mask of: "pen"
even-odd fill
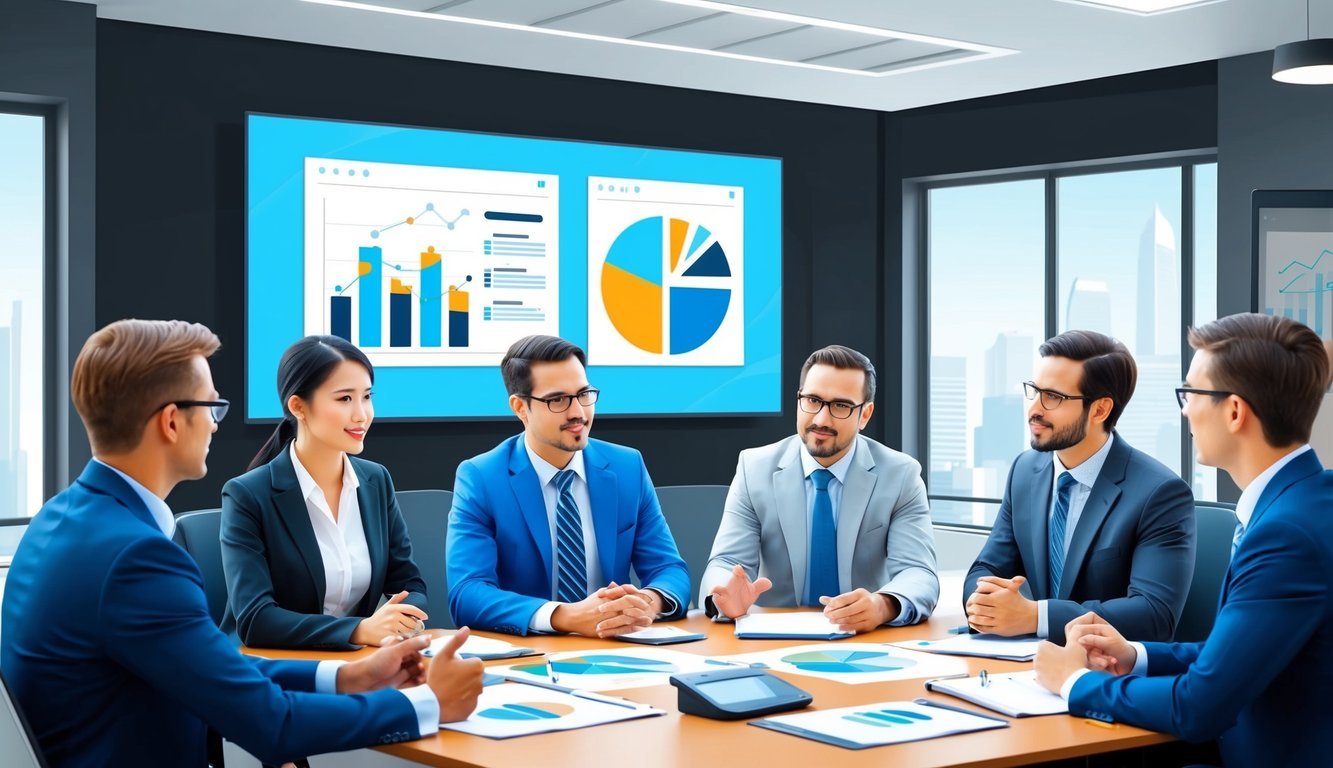
[[[558,683],[559,678],[552,661],[551,657],[548,656],[545,661],[547,674],[552,683]]]
[[[591,692],[579,690],[572,690],[569,695],[588,700],[631,709],[638,709],[639,705],[637,703],[621,698],[610,697]]]
[[[1099,720],[1089,719],[1084,719],[1085,723],[1108,729],[1114,729],[1117,724],[1104,722]]]
[[[949,634],[966,634],[970,632],[970,627],[967,625],[963,625],[950,628],[948,631]]]
[[[932,678],[926,682],[934,682],[942,680],[960,679],[964,679],[970,676],[967,672],[938,677]]]
[[[984,669],[979,672],[979,679],[980,687],[985,688],[990,686],[990,677],[987,670]]]

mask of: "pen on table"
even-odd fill
[[[966,671],[962,673],[954,674],[932,678],[927,682],[934,682],[943,680],[960,679],[964,679],[970,676]]]
[[[970,627],[967,625],[963,625],[959,626],[953,627],[948,630],[948,634],[966,634],[970,632]]]
[[[574,690],[569,693],[576,697],[621,707],[632,709],[638,709],[640,705],[626,699],[606,696],[588,691]]]
[[[548,678],[554,683],[558,683],[559,679],[558,674],[555,669],[551,658],[548,656],[545,661],[547,674]]]
[[[1084,719],[1085,723],[1108,729],[1112,729],[1116,728],[1116,723],[1109,723],[1098,720],[1090,719]]]
[[[980,686],[984,688],[989,687],[991,682],[988,670],[982,669],[979,674],[979,678]]]
[[[731,661],[709,658],[704,660],[705,663],[713,665],[735,667],[757,669],[767,669],[769,666],[761,662],[752,662],[748,663],[736,661]]]

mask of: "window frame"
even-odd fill
[[[1180,289],[1181,293],[1181,378],[1183,382],[1192,355],[1185,332],[1195,321],[1195,179],[1197,166],[1217,164],[1217,150],[1213,148],[1144,156],[918,178],[905,182],[905,230],[914,233],[915,254],[903,261],[909,266],[904,275],[914,289],[915,301],[905,309],[903,321],[918,328],[920,341],[906,358],[916,364],[904,372],[905,391],[916,393],[903,404],[916,409],[913,434],[904,434],[905,442],[916,444],[914,453],[923,468],[930,467],[930,362],[932,343],[930,316],[930,192],[940,189],[1040,179],[1044,186],[1044,339],[1057,335],[1059,319],[1059,223],[1058,184],[1061,179],[1103,174],[1178,167],[1181,177]],[[1192,487],[1195,466],[1192,439],[1186,421],[1181,420],[1181,478]],[[1003,499],[930,492],[929,471],[924,471],[928,500],[999,505]],[[990,526],[932,520],[935,526],[954,530],[989,532]]]

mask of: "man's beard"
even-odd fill
[[[1053,431],[1042,443],[1037,436],[1032,436],[1030,444],[1032,449],[1043,452],[1057,451],[1070,448],[1080,443],[1087,436],[1087,419],[1081,418],[1074,423],[1061,429]],[[1030,423],[1034,421],[1053,430],[1053,425],[1039,419],[1029,419]]]

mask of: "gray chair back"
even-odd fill
[[[2,674],[0,674],[0,753],[7,756],[4,763],[7,767],[18,768],[46,768],[47,764],[25,717],[14,699]]]
[[[1230,559],[1232,542],[1237,521],[1234,511],[1229,505],[1201,502],[1195,504],[1197,537],[1196,558],[1191,587],[1174,636],[1175,642],[1200,642],[1207,638],[1215,620],[1222,584]]]
[[[182,513],[176,519],[176,529],[173,537],[194,559],[202,574],[210,615],[216,624],[221,625],[226,611],[228,595],[220,548],[220,508]]]
[[[708,562],[722,515],[729,487],[725,485],[682,485],[657,487],[656,491],[663,513],[679,551],[689,570],[692,593],[697,590]],[[702,595],[693,594],[691,607],[700,607]]]
[[[453,499],[452,491],[433,489],[423,490],[397,491],[397,500],[409,535],[414,560],[426,584],[428,601],[427,612],[430,618],[426,623],[427,628],[455,628],[448,606],[448,587],[446,569],[446,541],[448,521]]]

